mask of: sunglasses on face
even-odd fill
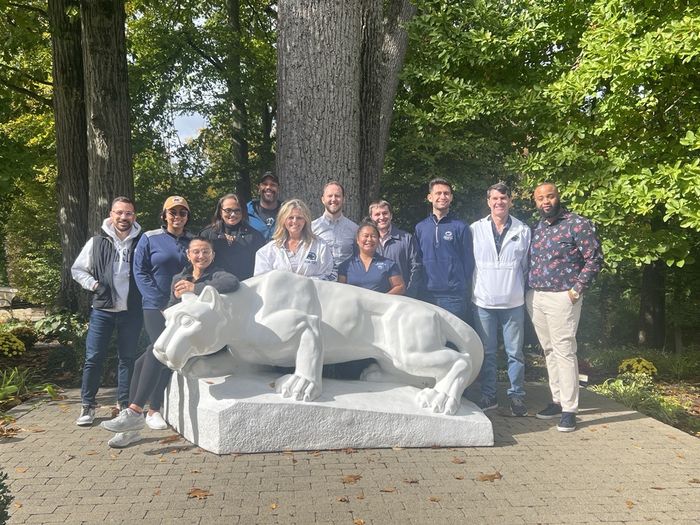
[[[183,217],[187,217],[189,213],[187,210],[168,210],[168,214],[173,217],[178,217],[176,216]]]
[[[242,209],[240,208],[224,208],[226,209],[222,209],[223,214],[230,216],[233,215],[238,215],[242,214]]]

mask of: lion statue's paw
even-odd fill
[[[321,385],[308,379],[295,374],[288,374],[275,381],[275,387],[276,391],[286,398],[291,398],[300,401],[311,401],[319,397],[321,393]]]
[[[459,402],[448,395],[433,388],[426,388],[417,393],[417,400],[420,407],[429,409],[435,413],[442,413],[446,415],[452,415],[456,413],[459,408]]]

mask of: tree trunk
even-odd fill
[[[362,31],[362,12],[360,0],[335,1],[331,0],[279,0],[278,5],[277,125],[277,171],[285,198],[298,197],[310,204],[314,217],[321,213],[320,195],[324,183],[333,179],[340,181],[345,187],[345,214],[354,220],[359,219],[362,212],[360,194],[360,55]]]
[[[379,138],[377,146],[377,159],[380,173],[382,172],[386,152],[388,144],[393,112],[393,106],[399,80],[399,76],[404,64],[408,45],[408,34],[406,27],[416,12],[416,7],[408,0],[391,0],[387,7],[383,25],[382,59],[381,82],[382,87],[380,127]]]
[[[83,40],[83,57],[85,81],[86,115],[88,140],[89,192],[88,228],[90,233],[97,231],[109,212],[112,199],[121,195],[133,198],[134,191],[129,120],[129,104],[125,36],[124,31],[125,21],[124,0],[80,0]]]
[[[665,341],[665,277],[666,269],[664,261],[657,261],[644,266],[642,272],[642,280],[641,284],[638,341],[640,345],[655,348],[663,348]]]
[[[70,268],[86,240],[88,208],[88,178],[87,145],[81,40],[81,31],[79,13],[79,0],[49,0],[48,9],[52,40],[53,60],[53,97],[57,158],[57,170],[58,226],[62,251],[61,284],[57,306],[74,311],[79,309],[80,287],[72,278]]]
[[[247,109],[243,93],[241,63],[241,38],[240,5],[239,0],[227,0],[226,5],[228,17],[228,26],[233,36],[225,62],[228,93],[231,109],[231,126],[233,138],[234,156],[239,174],[237,188],[238,192],[244,195],[250,195],[251,189],[249,157],[248,126],[249,126]]]

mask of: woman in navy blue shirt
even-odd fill
[[[380,235],[376,224],[370,221],[364,221],[360,226],[355,237],[359,251],[340,265],[338,271],[338,282],[350,284],[378,292],[401,295],[405,293],[405,284],[399,267],[394,261],[376,253]]]

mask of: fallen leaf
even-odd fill
[[[409,484],[418,484],[419,482],[419,480],[417,479],[404,479],[403,482]]]
[[[200,473],[200,470],[194,469],[189,471],[191,472],[190,473],[196,474]]]
[[[117,459],[118,457],[118,455],[113,453],[111,454],[110,455],[111,459]]]
[[[66,461],[69,461],[75,458],[75,456],[73,455],[66,455],[64,456]]]
[[[396,491],[396,488],[394,487],[387,487],[380,489],[380,492],[385,493],[392,493]]]
[[[270,509],[272,510],[276,510],[279,506],[276,502],[274,502],[270,505]]]
[[[608,426],[609,425],[604,425],[606,424],[602,425],[602,428],[606,428],[607,430]]]
[[[677,440],[677,437],[672,435],[667,435],[668,438],[673,440]]]
[[[155,489],[153,493],[154,496],[158,496],[161,495],[161,489]]]
[[[463,458],[459,457],[453,457],[451,461],[453,463],[458,464],[462,464],[466,462],[467,461]]]
[[[175,442],[180,441],[181,437],[180,435],[176,434],[169,436],[159,441],[160,444],[167,444]]]
[[[93,450],[88,450],[85,454],[89,456],[98,454],[98,452]]]
[[[33,433],[42,433],[46,431],[45,429],[39,428],[27,428],[29,429],[24,429],[26,430]]]
[[[690,483],[700,484],[700,479],[696,478],[693,478],[689,480],[689,484]]]
[[[393,449],[391,450],[398,451],[404,450],[403,447],[395,446],[391,448]]]
[[[360,518],[356,518],[353,520],[353,524],[356,525],[365,525],[365,520]]]
[[[18,509],[21,508],[22,508],[23,504],[18,502],[15,502],[14,505],[14,507]]]
[[[454,479],[461,480],[465,479],[463,475],[456,475],[455,474]]]
[[[429,501],[434,502],[439,502],[441,499],[439,497],[435,496],[430,496],[429,499]]]
[[[209,491],[202,489],[194,487],[188,491],[188,498],[206,499],[207,497],[213,495]]]
[[[66,404],[58,404],[57,406],[59,410],[63,411],[61,412],[66,412],[70,410],[70,406]]]
[[[620,493],[625,489],[622,487],[618,487],[614,489],[616,492]]]
[[[665,488],[663,487],[659,487],[654,486],[650,487],[651,489],[656,490],[665,490]]]
[[[361,493],[356,496],[356,499],[361,500],[363,500],[365,498],[364,493]]]
[[[321,451],[316,450],[316,451],[309,452],[311,455],[316,457],[321,456]]]
[[[298,462],[299,461],[293,458],[292,459],[292,464],[297,464]]]
[[[685,458],[684,454],[681,453],[677,453],[676,456],[681,459],[685,459]]]
[[[159,457],[159,462],[166,462],[166,459],[162,457],[160,459]]]
[[[341,450],[347,454],[352,454],[357,452],[358,451],[353,448],[349,447]]]
[[[9,438],[16,436],[22,429],[17,427],[0,426],[0,437]]]
[[[360,480],[362,476],[358,474],[351,474],[342,477],[342,482],[345,484],[353,484]]]
[[[14,470],[18,473],[24,473],[28,471],[30,469],[27,467],[18,467]]]
[[[637,444],[633,444],[633,448],[634,447],[638,449],[639,449],[643,448],[641,446]]]
[[[291,455],[295,452],[291,449],[284,449],[283,452],[283,454],[287,455]]]
[[[337,497],[337,500],[338,502],[349,503],[349,498],[346,496],[340,496],[342,497]]]
[[[626,505],[628,509],[632,509],[634,506],[634,502],[631,500],[627,499],[625,502],[625,506]]]
[[[589,428],[589,431],[592,432],[597,432],[597,429],[595,428]]]
[[[498,479],[502,479],[502,474],[498,471],[495,472],[490,474],[485,474],[480,472],[478,476],[476,478],[477,481],[485,481],[492,482]]]

